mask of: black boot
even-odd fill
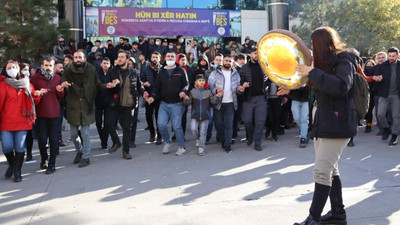
[[[391,141],[390,139],[389,146],[394,146],[398,144],[398,136],[396,134],[392,134]]]
[[[8,179],[12,176],[13,172],[14,160],[14,152],[9,153],[5,154],[5,156],[7,160],[9,166],[4,176],[5,176],[6,179]]]
[[[329,196],[331,204],[331,211],[321,217],[320,225],[321,224],[332,224],[343,225],[347,225],[346,213],[344,209],[343,201],[342,196],[342,186],[341,181],[339,176],[333,176],[332,185],[331,190]]]
[[[323,210],[330,192],[331,187],[326,185],[318,184],[320,183],[315,183],[315,189],[311,206],[309,210],[310,214],[314,219],[315,221],[319,222],[321,217],[321,214]]]
[[[14,171],[14,182],[21,182],[22,180],[21,171],[22,165],[24,160],[25,152],[19,153],[21,152],[15,152],[15,157],[13,169]]]

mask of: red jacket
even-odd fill
[[[29,123],[27,118],[23,114],[23,104],[25,96],[25,92],[22,88],[18,90],[4,82],[5,76],[0,76],[0,131],[12,131],[31,130],[33,125]],[[34,99],[35,104],[39,102],[40,98],[33,96],[33,101]],[[31,85],[31,90],[32,96],[35,91],[33,85]]]
[[[49,81],[40,73],[40,69],[38,69],[35,74],[31,76],[30,80],[32,85],[33,85],[35,90],[40,90],[43,88],[48,89],[48,92],[41,97],[40,102],[36,103],[36,114],[38,118],[48,118],[46,119],[58,118],[60,115],[60,105],[58,100],[63,98],[65,92],[59,92],[56,90],[56,86],[60,85],[62,79],[59,75],[55,74],[53,76]]]

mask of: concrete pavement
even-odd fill
[[[188,128],[186,136],[188,153],[179,157],[171,153],[165,156],[161,152],[162,146],[145,143],[149,137],[142,107],[138,127],[136,148],[131,150],[135,159],[129,160],[122,159],[121,149],[111,155],[101,149],[95,126],[91,126],[92,149],[90,166],[81,169],[72,163],[75,154],[72,142],[60,149],[60,155],[57,159],[57,171],[51,175],[45,175],[43,170],[39,169],[40,158],[36,141],[34,145],[34,155],[35,163],[23,164],[23,180],[20,184],[2,177],[7,167],[4,155],[0,155],[0,224],[81,225],[94,224],[175,225],[240,225],[244,224],[259,225],[281,225],[302,221],[308,214],[314,185],[312,175],[314,152],[311,142],[307,148],[298,148],[297,128],[286,130],[286,134],[280,137],[280,142],[263,141],[263,151],[257,152],[240,141],[233,144],[233,153],[227,154],[216,143],[206,146],[206,156],[201,157],[196,154],[193,138]],[[355,139],[355,147],[345,149],[339,165],[343,186],[344,203],[347,211],[349,225],[377,225],[400,224],[400,151],[399,146],[390,147],[375,134],[376,130],[369,134],[365,134],[363,127]],[[244,136],[243,127],[237,140]],[[323,213],[329,211],[329,200]],[[65,139],[70,136],[68,132],[63,132]],[[171,149],[176,150],[177,146],[175,142]]]

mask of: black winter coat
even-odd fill
[[[320,138],[349,138],[354,137],[357,131],[357,127],[358,121],[352,96],[354,82],[353,82],[357,66],[356,56],[350,53],[342,52],[332,58],[330,66],[332,72],[328,73],[316,68],[310,71],[308,76],[310,80],[318,90],[316,94],[318,105],[310,136]]]
[[[243,85],[244,82],[249,82],[250,86],[250,87],[245,89],[244,93],[242,95],[242,99],[243,97],[244,101],[248,100],[251,95],[252,90],[251,92],[252,87],[251,82],[252,84],[252,72],[250,62],[248,62],[241,68],[239,72],[240,74],[240,85]],[[263,73],[263,92],[266,98],[268,98],[267,97],[269,93],[269,89],[270,81],[269,81],[267,76]]]
[[[390,84],[391,78],[391,66],[388,60],[378,65],[376,65],[376,68],[374,72],[374,75],[382,75],[383,77],[382,81],[380,82],[375,82],[374,86],[374,90],[375,96],[386,97],[388,97],[389,93]],[[396,79],[396,84],[399,96],[400,98],[400,62],[398,61],[397,60]]]
[[[184,101],[179,96],[180,92],[188,93],[189,87],[189,83],[187,75],[184,69],[178,66],[173,69],[171,77],[170,78],[166,68],[161,69],[156,79],[152,95],[154,97],[156,97],[167,103],[178,103]]]

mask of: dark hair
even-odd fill
[[[154,51],[150,54],[152,55],[156,55],[160,57],[161,57],[161,55],[158,51]]]
[[[124,42],[125,41],[129,42],[129,38],[124,38]]]
[[[240,54],[235,57],[235,61],[240,60],[238,59],[245,60],[246,62],[246,57],[247,59],[246,55],[245,55],[241,53],[242,54]]]
[[[21,70],[27,66],[29,67],[29,64],[25,63],[19,63],[20,70]]]
[[[102,60],[102,61],[106,61],[110,62],[110,59],[108,57],[104,57]]]
[[[41,62],[43,65],[44,61],[52,62],[53,61],[55,65],[55,59],[51,56],[45,56],[42,60]]]
[[[178,61],[183,58],[189,58],[187,57],[186,56],[186,55],[182,53],[181,53],[179,54],[178,55],[177,59]]]
[[[256,47],[252,47],[250,50],[250,53],[257,51],[257,48]]]
[[[221,53],[217,53],[214,58],[218,56],[222,58],[223,58],[223,55]]]
[[[63,66],[63,62],[61,61],[57,61],[59,60],[55,61],[54,65],[58,64],[62,64]]]
[[[393,52],[395,52],[398,56],[399,52],[399,49],[395,47],[392,47],[388,49],[388,53]]]
[[[101,43],[101,41],[100,40],[96,40],[95,43]]]
[[[120,49],[117,53],[117,57],[120,53],[124,53],[125,54],[127,59],[129,59],[131,55],[130,52],[122,49]]]
[[[230,54],[226,54],[222,57],[224,58],[229,57],[229,58],[233,58]]]
[[[3,75],[8,76],[7,73],[6,68],[7,64],[11,63],[17,65],[19,67],[18,61],[12,60],[8,60],[4,65],[2,69],[0,74]]]
[[[65,58],[69,58],[69,59],[73,60],[73,56],[71,54],[67,54],[66,56],[65,54]]]
[[[169,53],[174,53],[172,54],[176,55],[176,52],[172,50],[168,50],[165,55],[167,55]]]
[[[138,42],[134,42],[133,41],[132,46],[135,45],[139,45]]]
[[[331,72],[329,67],[329,63],[331,62],[333,56],[345,50],[345,44],[341,41],[339,36],[337,32],[333,28],[329,27],[321,27],[314,30],[311,36],[313,50],[314,64],[315,68],[321,69],[326,72]]]

